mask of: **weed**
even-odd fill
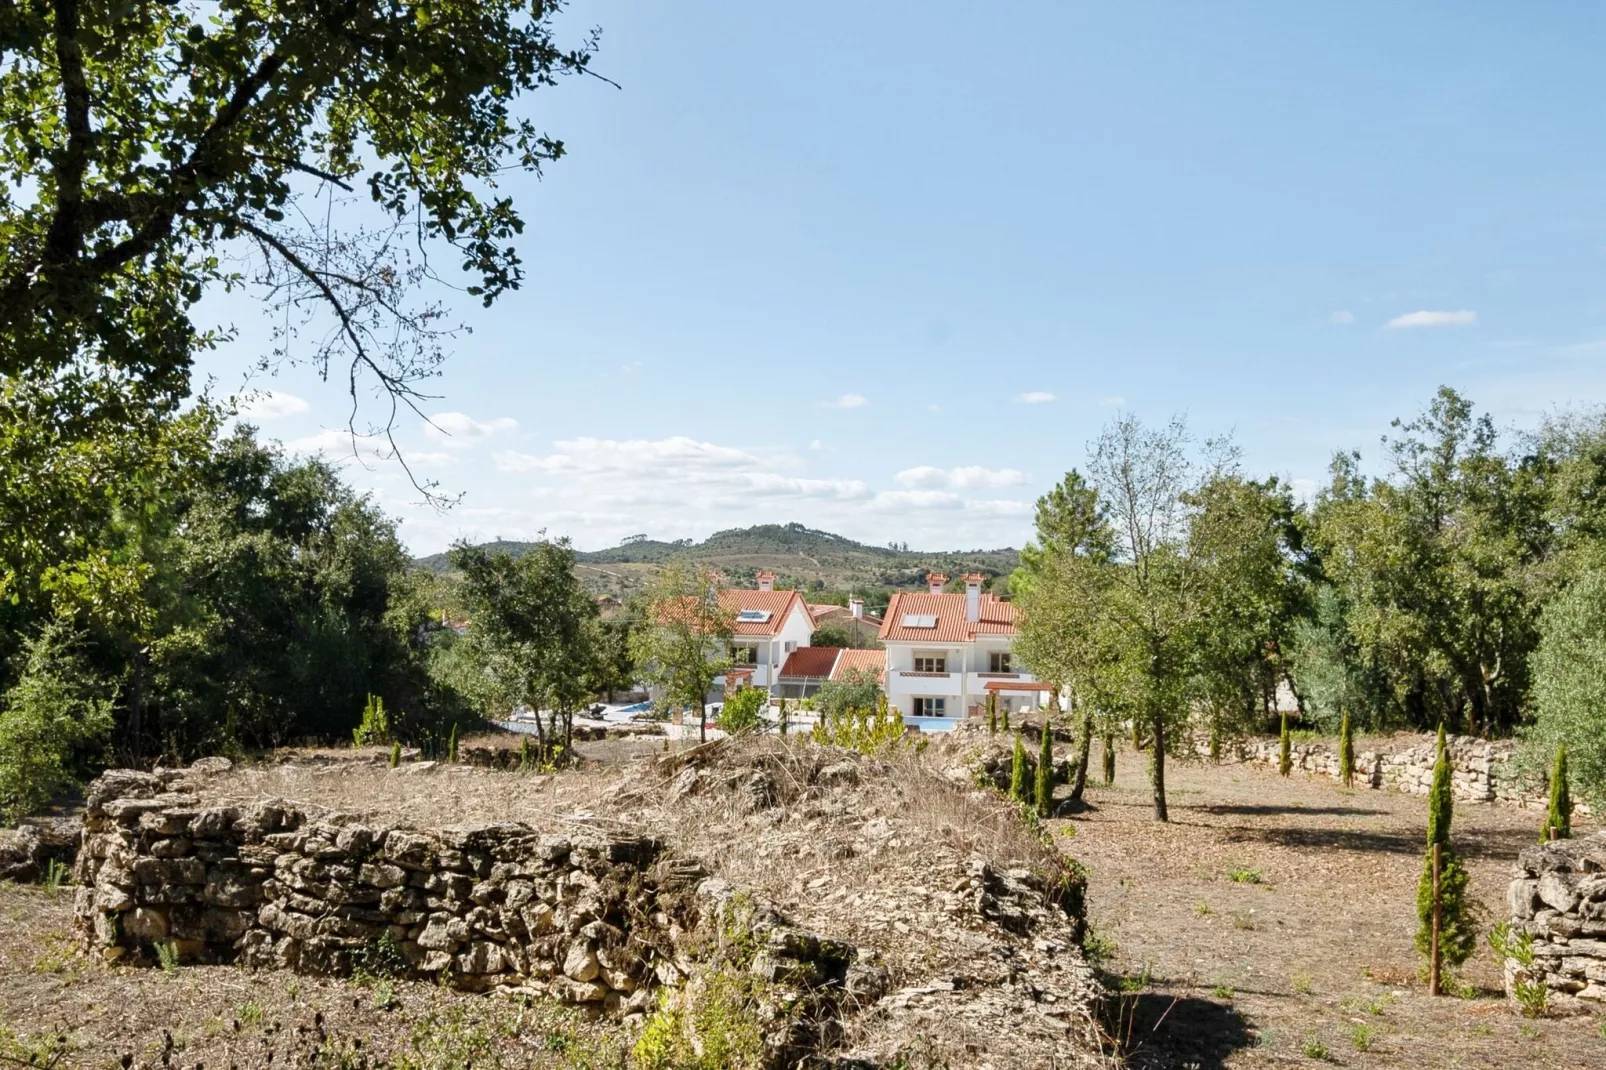
[[[1238,914],[1234,916],[1233,923],[1235,929],[1250,931],[1254,931],[1256,927],[1254,920],[1249,914]]]
[[[44,883],[45,890],[53,900],[58,898],[60,889],[67,884],[70,876],[70,867],[56,859],[49,859],[47,866]]]
[[[1359,1003],[1361,1009],[1374,1016],[1382,1016],[1394,1000],[1394,996],[1390,993],[1385,993],[1374,999]]]
[[[1537,1040],[1541,1034],[1536,1027],[1523,1022],[1519,1026],[1519,1032],[1522,1037],[1529,1040]]]
[[[1209,916],[1214,913],[1212,908],[1209,903],[1201,899],[1196,903],[1196,911],[1197,915],[1202,917]]]
[[[1330,1056],[1329,1050],[1318,1034],[1312,1033],[1306,1035],[1302,1045],[1302,1052],[1307,1058],[1317,1061],[1326,1061]]]
[[[77,946],[73,939],[64,932],[54,932],[47,935],[43,941],[44,947],[33,960],[30,968],[37,973],[62,974],[74,970],[77,958]]]
[[[1235,997],[1235,992],[1233,988],[1229,986],[1217,986],[1211,991],[1214,998],[1226,1001],[1232,1001]]]
[[[394,1009],[399,1002],[396,996],[393,982],[388,979],[380,979],[375,984],[373,990],[373,1004],[376,1009],[387,1011]]]
[[[1088,963],[1095,967],[1112,961],[1117,954],[1118,946],[1114,940],[1098,929],[1090,922],[1086,927],[1083,943],[1084,956]]]
[[[1606,1039],[1606,1019],[1603,1019],[1598,1025],[1597,1030],[1598,1034],[1604,1039]]]
[[[264,1011],[260,1004],[253,1001],[240,1004],[235,1007],[235,1018],[243,1028],[253,1028],[261,1025],[264,1017]]]
[[[1229,880],[1235,883],[1259,885],[1263,883],[1263,875],[1261,869],[1239,866],[1233,866],[1228,869],[1227,874]]]
[[[1296,994],[1307,995],[1313,994],[1313,981],[1310,975],[1306,974],[1293,975],[1291,982],[1292,989]]]
[[[1473,1025],[1471,1030],[1475,1035],[1488,1036],[1493,1034],[1493,1027],[1488,1023],[1484,1022],[1480,1022]]]
[[[172,975],[176,972],[180,961],[177,946],[172,940],[155,944],[159,966],[164,974]]]
[[[1119,980],[1119,988],[1121,992],[1131,994],[1143,991],[1151,986],[1153,982],[1153,964],[1146,962],[1138,974],[1122,976]]]
[[[1370,1050],[1376,1038],[1376,1031],[1374,1027],[1365,1023],[1355,1023],[1352,1028],[1351,1035],[1351,1042],[1356,1051],[1365,1052]]]
[[[293,1001],[297,1000],[300,994],[301,986],[299,979],[292,977],[286,982],[285,989],[287,996]]]
[[[1512,992],[1526,1018],[1542,1018],[1548,1011],[1548,986],[1533,973],[1534,957],[1531,934],[1525,933],[1513,933],[1509,922],[1500,922],[1489,935],[1488,941],[1498,957],[1507,963],[1515,963],[1518,968],[1513,973]]]

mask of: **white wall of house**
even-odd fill
[[[730,644],[733,649],[750,648],[753,652],[750,663],[753,667],[752,685],[770,690],[772,694],[778,694],[779,673],[789,654],[800,647],[809,647],[814,625],[806,609],[800,602],[794,602],[778,633],[774,637],[734,636]],[[721,677],[715,680],[716,687],[723,688],[725,680]]]
[[[1036,678],[1011,663],[1006,667],[995,663],[993,655],[1010,655],[1014,637],[1006,636],[984,636],[968,643],[950,644],[886,641],[887,671],[885,688],[889,703],[910,717],[916,714],[917,698],[940,698],[944,700],[943,716],[958,718],[967,716],[971,707],[986,703],[986,683],[993,680],[1031,681]],[[1033,693],[1001,692],[998,705],[1012,711],[1035,705],[1037,696]],[[933,658],[941,658],[942,672],[932,672],[930,665]]]

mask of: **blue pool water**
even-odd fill
[[[905,725],[919,728],[922,732],[935,733],[952,732],[958,722],[957,718],[926,717],[905,715],[903,719]]]

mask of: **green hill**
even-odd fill
[[[944,572],[953,577],[972,570],[992,578],[1006,576],[1018,565],[1018,551],[1013,548],[961,551],[915,551],[900,547],[869,545],[792,522],[716,532],[703,542],[655,540],[640,536],[607,549],[577,553],[577,571],[594,592],[625,596],[647,585],[661,564],[679,554],[723,572],[737,585],[750,584],[758,570],[775,571],[780,585],[822,592],[873,592],[890,588],[914,588],[923,584],[927,570]],[[415,565],[438,572],[451,571],[446,553],[420,558]],[[533,544],[504,540],[485,544],[518,556]]]

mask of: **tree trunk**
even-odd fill
[[[1155,819],[1164,823],[1169,821],[1165,790],[1165,770],[1164,715],[1157,707],[1153,715],[1153,738],[1152,777],[1154,800]]]
[[[1115,737],[1113,733],[1105,734],[1103,742],[1103,766],[1104,782],[1106,786],[1114,785],[1116,773],[1116,762]]]
[[[706,707],[704,699],[700,698],[697,704],[699,719],[699,744],[706,743]]]
[[[1086,783],[1090,758],[1092,733],[1094,726],[1091,706],[1084,704],[1081,734],[1078,757],[1069,798],[1074,802],[1078,802],[1082,799]]]

